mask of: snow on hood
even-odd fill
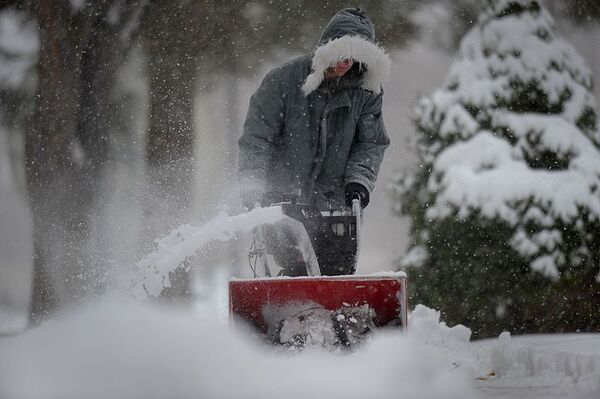
[[[384,48],[375,43],[375,34],[374,27],[364,11],[357,9],[346,9],[337,13],[325,28],[313,55],[311,72],[308,76],[302,88],[303,92],[307,95],[318,88],[324,78],[324,72],[339,61],[350,58],[361,64],[367,65],[361,81],[361,88],[380,94],[382,84],[389,74],[391,66],[391,60]]]

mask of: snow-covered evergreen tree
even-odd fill
[[[458,56],[443,87],[421,101],[416,114],[418,165],[398,179],[395,189],[398,199],[398,213],[412,217],[411,248],[399,264],[410,272],[415,300],[441,309],[449,321],[465,323],[481,336],[495,334],[506,328],[515,331],[600,330],[600,138],[589,70],[571,45],[555,35],[552,16],[535,0],[491,0],[487,9],[472,30],[463,38]]]

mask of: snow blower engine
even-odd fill
[[[293,197],[288,201],[272,205],[281,209],[284,216],[279,223],[262,225],[254,231],[254,238],[248,257],[253,279],[232,279],[229,283],[229,301],[230,315],[235,323],[246,322],[262,333],[273,343],[298,348],[308,345],[343,347],[354,346],[368,337],[368,333],[375,329],[390,326],[406,330],[407,316],[406,278],[403,273],[387,272],[368,275],[354,275],[361,236],[362,212],[359,199],[354,199],[352,209],[321,212],[313,205],[299,203]]]

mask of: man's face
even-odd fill
[[[350,59],[345,59],[335,64],[334,68],[336,76],[340,77],[344,75],[353,65],[354,64],[354,60]]]
[[[354,60],[350,59],[346,59],[336,63],[335,65],[327,69],[326,74],[326,79],[331,79],[343,76],[346,73],[350,70],[354,63]]]

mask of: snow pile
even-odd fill
[[[165,237],[157,241],[157,248],[135,265],[132,272],[124,278],[126,285],[125,289],[135,298],[142,300],[150,296],[155,297],[159,295],[164,288],[171,286],[169,275],[188,258],[193,256],[211,241],[228,241],[235,237],[236,233],[250,231],[254,228],[263,224],[277,222],[285,217],[278,206],[267,208],[258,208],[244,214],[231,216],[221,213],[203,225],[198,227],[189,225],[183,225],[173,230]]]
[[[422,399],[473,397],[469,379],[460,369],[452,369],[437,348],[425,343],[416,336],[404,336],[396,331],[379,334],[360,350],[351,354],[331,353],[308,350],[294,356],[272,352],[259,343],[239,336],[216,315],[207,312],[193,316],[175,310],[121,302],[95,304],[54,322],[50,322],[19,336],[0,338],[0,397],[29,398],[184,398],[395,398],[402,397]]]
[[[313,397],[344,398],[411,398],[540,397],[539,393],[552,397],[597,398],[600,393],[600,334],[577,334],[510,338],[506,332],[498,339],[469,343],[470,330],[463,326],[450,327],[439,321],[440,313],[419,305],[411,315],[409,335],[405,336],[397,330],[379,330],[358,351],[333,353],[312,348],[290,355],[231,329],[222,314],[213,313],[205,307],[193,314],[175,309],[128,302],[105,301],[93,304],[17,336],[0,337],[0,397],[31,398],[168,398],[302,398]]]
[[[508,392],[507,397],[514,397],[521,389],[523,395],[529,397],[526,392],[533,392],[532,397],[539,397],[534,393],[540,390],[549,390],[549,393],[585,398],[600,397],[600,334],[535,335],[512,338],[505,331],[497,339],[469,342],[471,331],[462,325],[448,327],[440,318],[440,312],[418,304],[410,316],[409,333],[420,341],[433,348],[444,357],[445,364],[466,371],[476,382],[476,386],[482,393],[495,392],[495,396],[502,392]]]
[[[418,304],[410,316],[409,333],[420,341],[433,348],[444,357],[445,364],[465,371],[470,374],[481,394],[494,392],[494,397],[504,397],[497,394],[506,392],[506,397],[541,397],[535,392],[540,392],[567,397],[595,398],[600,397],[600,334],[575,334],[537,335],[512,337],[506,332],[501,334],[497,339],[469,342],[471,331],[462,325],[451,327],[440,321],[440,312]]]
[[[489,340],[476,345],[479,351],[479,355],[487,366],[497,377],[489,380],[489,385],[496,388],[510,386],[533,387],[540,386],[553,387],[558,391],[584,397],[600,397],[600,335],[594,334],[538,335],[512,338],[506,331],[496,340]]]
[[[475,355],[470,345],[469,341],[471,334],[471,330],[462,325],[457,325],[453,327],[448,327],[445,322],[440,322],[440,312],[426,307],[420,304],[415,307],[414,311],[410,313],[409,328],[409,334],[414,336],[428,345],[434,347],[442,353],[447,358],[447,363],[453,367],[462,367],[466,369],[473,370],[476,366],[474,362]]]

